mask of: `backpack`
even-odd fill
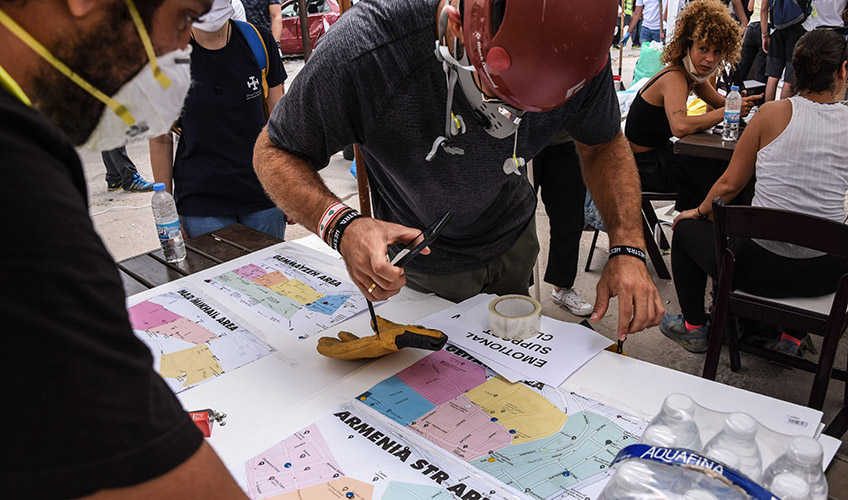
[[[267,72],[268,66],[268,53],[264,40],[255,26],[247,22],[233,20],[248,43],[255,60],[261,71],[261,80],[263,96],[263,107],[266,121],[270,115],[270,111],[267,100],[268,94]]]
[[[771,21],[776,29],[782,29],[803,22],[811,12],[811,4],[812,0],[770,0]]]

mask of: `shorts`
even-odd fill
[[[794,83],[794,70],[792,66],[792,57],[795,46],[799,40],[806,32],[800,23],[783,29],[775,30],[771,35],[767,59],[766,76],[776,78],[783,76],[786,82],[790,83]]]

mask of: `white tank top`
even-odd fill
[[[756,206],[799,212],[841,222],[846,221],[845,199],[848,188],[848,106],[837,103],[833,104],[816,103],[800,96],[789,98],[792,106],[792,115],[789,123],[780,135],[757,153],[755,194],[751,205]],[[791,257],[814,257],[812,252],[789,252],[786,245],[757,241],[772,252]]]

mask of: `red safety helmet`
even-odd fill
[[[614,0],[511,0],[507,2],[500,27],[493,34],[492,5],[498,0],[464,0],[463,25],[464,46],[470,60],[480,76],[500,98],[512,106],[529,111],[541,111],[553,109],[565,103],[604,67],[612,41],[617,19],[618,2]]]

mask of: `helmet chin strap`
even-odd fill
[[[490,135],[498,139],[503,139],[515,134],[515,139],[513,156],[505,161],[504,168],[505,173],[514,173],[521,175],[517,168],[526,164],[523,158],[517,156],[517,133],[524,111],[495,100],[485,100],[472,75],[477,70],[470,64],[467,54],[463,51],[458,61],[446,46],[448,15],[447,8],[442,8],[439,20],[439,38],[436,42],[435,56],[441,62],[446,76],[447,94],[445,135],[436,138],[431,149],[425,159],[431,162],[441,146],[448,154],[457,155],[465,154],[463,149],[452,145],[451,137],[464,133],[466,129],[464,119],[459,115],[455,115],[451,110],[455,86],[458,81],[466,98],[474,110],[475,117]],[[457,39],[454,39],[454,54],[458,53],[460,49]]]

